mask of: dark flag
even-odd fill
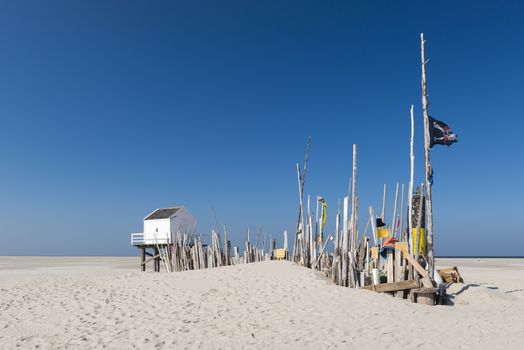
[[[429,116],[429,124],[430,146],[431,149],[435,144],[445,145],[449,146],[454,143],[458,141],[457,135],[453,133],[450,127],[445,123],[441,121],[435,119]]]

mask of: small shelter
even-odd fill
[[[158,208],[144,218],[143,233],[132,233],[131,238],[131,244],[135,246],[159,244],[169,244],[173,243],[177,233],[184,234],[191,234],[196,222],[196,220],[190,212],[183,206],[176,206],[178,207],[164,208]]]

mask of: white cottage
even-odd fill
[[[196,221],[192,214],[183,206],[167,208],[161,208],[157,209],[144,218],[144,226],[143,233],[133,233],[131,236],[131,244],[136,246],[139,245],[162,244],[167,244],[173,242],[177,233],[190,233],[195,225]]]

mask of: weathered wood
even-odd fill
[[[386,222],[385,216],[386,212],[386,184],[384,184],[383,193],[383,199],[382,208],[381,217],[384,223]]]
[[[388,283],[394,282],[395,281],[394,270],[394,252],[392,249],[388,249],[387,252],[386,266],[387,278]]]
[[[425,288],[433,288],[433,283],[432,283],[430,278],[429,277],[428,271],[427,271],[409,254],[403,254],[403,257],[408,260],[408,261],[423,278],[421,279],[422,283]]]
[[[159,272],[160,270],[160,258],[159,251],[158,247],[155,247],[154,250],[154,270],[155,272]]]
[[[405,259],[402,258],[402,251],[401,249],[397,249],[397,247],[398,241],[395,246],[395,280],[396,282],[400,282],[405,280]],[[404,298],[404,292],[402,291],[397,291],[395,294],[397,298]]]
[[[145,267],[147,263],[153,260],[160,258],[160,255],[156,255],[148,259],[143,261],[142,264],[143,271],[145,271]]]
[[[395,196],[393,214],[391,227],[391,236],[396,237],[397,226],[396,224],[397,220],[397,216],[398,196],[399,188],[399,184],[397,181],[395,191]]]
[[[293,259],[295,262],[299,259],[297,255],[298,253],[297,245],[298,246],[299,235],[301,232],[300,227],[300,223],[302,223],[302,231],[303,229],[303,204],[302,206],[303,199],[305,180],[307,172],[307,166],[309,157],[309,153],[311,141],[311,137],[309,137],[306,148],[306,152],[303,170],[302,176],[300,175],[300,171],[297,162],[297,170],[299,181],[299,191],[300,203],[298,213],[298,217],[296,229],[295,242],[294,246]]]
[[[439,272],[444,282],[447,283],[464,283],[464,281],[458,270],[456,266],[448,268],[440,269],[437,271]]]
[[[418,282],[414,280],[407,280],[409,281],[404,281],[388,283],[379,284],[360,287],[362,289],[369,290],[377,292],[392,292],[417,288],[419,288]]]
[[[356,266],[358,271],[363,271],[365,270],[366,258],[366,251],[368,238],[366,236],[362,236],[358,249],[357,256],[357,262]]]
[[[412,237],[412,200],[414,185],[414,159],[415,161],[414,152],[414,113],[413,111],[414,107],[412,104],[410,110],[411,122],[411,126],[410,149],[410,179],[408,187],[408,241],[411,241],[410,248],[410,253],[414,256],[414,251]]]
[[[140,248],[141,252],[141,271],[146,271],[145,258],[146,254],[145,249],[145,247],[142,247]]]
[[[406,241],[406,238],[404,232],[404,217],[403,219],[404,211],[405,202],[404,204],[405,185],[403,184],[402,183],[401,192],[401,202],[400,211],[399,236],[401,241]]]
[[[429,276],[433,276],[434,270],[433,241],[433,226],[432,203],[432,171],[430,159],[430,146],[429,123],[429,117],[427,96],[426,67],[427,62],[425,58],[424,47],[425,42],[423,34],[422,32],[420,36],[421,44],[422,80],[421,78],[422,92],[422,103],[424,119],[424,125],[425,157],[425,174],[426,190],[427,198],[426,196],[427,223],[426,227],[427,241],[427,255]]]
[[[370,206],[369,208],[371,224],[373,235],[374,244],[375,246],[377,245],[379,241],[378,240],[376,224],[376,218],[374,214],[374,210],[373,207]]]
[[[437,296],[438,288],[417,288],[419,289],[414,289],[413,292],[415,296],[415,302],[419,304],[431,305],[435,305]]]
[[[359,282],[358,275],[358,271],[356,265],[357,246],[358,234],[358,200],[356,192],[357,168],[357,145],[353,143],[353,153],[352,176],[351,198],[352,200],[351,225],[351,238],[350,261],[352,265],[351,267],[350,286],[355,287]]]
[[[417,238],[416,242],[413,243],[416,249],[414,256],[417,260],[421,251],[422,233],[421,229],[422,227],[422,221],[424,220],[423,216],[424,210],[424,186],[422,183],[419,189],[418,202],[417,211],[418,209],[417,216],[417,227],[416,231],[417,233]]]

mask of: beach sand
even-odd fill
[[[116,349],[184,349],[260,349],[264,348],[283,349],[364,349],[370,348],[393,349],[524,349],[524,259],[438,259],[439,266],[457,266],[467,283],[453,286],[450,290],[454,306],[425,306],[377,293],[334,286],[319,273],[289,263],[275,261],[169,274],[139,271],[139,258],[59,257],[0,257],[0,348],[81,349],[103,348]]]

